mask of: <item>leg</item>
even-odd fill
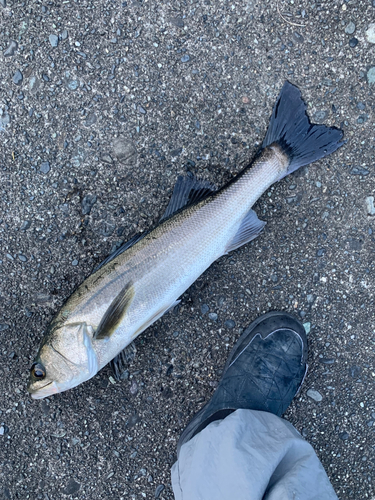
[[[268,412],[239,409],[222,420],[214,421],[181,447],[179,457],[172,469],[172,484],[176,500],[314,500],[338,500],[324,470],[311,445],[307,443],[290,423]]]
[[[288,422],[279,418],[285,411],[300,388],[307,370],[307,339],[303,326],[291,314],[272,312],[260,317],[247,328],[230,353],[220,382],[210,401],[198,412],[183,432],[178,443],[178,460],[172,469],[172,482],[176,500],[313,500],[333,500],[337,498],[326,474],[312,448]]]

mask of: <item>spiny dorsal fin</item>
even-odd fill
[[[175,185],[172,196],[165,212],[161,219],[161,222],[174,214],[181,209],[199,202],[211,195],[216,191],[216,186],[207,181],[197,179],[193,174],[189,173],[187,176],[179,176]]]
[[[111,336],[118,327],[131,303],[134,296],[134,286],[130,281],[121,291],[112,302],[103,317],[94,335],[94,340],[103,339]]]
[[[139,233],[132,237],[131,239],[124,243],[116,250],[111,254],[102,262],[95,268],[93,272],[95,272],[121,254],[126,250],[134,245],[139,241],[147,234],[149,233],[146,232],[144,233]]]
[[[231,242],[226,246],[225,252],[228,253],[249,242],[258,236],[264,227],[266,222],[259,220],[256,213],[251,209],[247,214],[242,221],[241,225],[235,236]]]

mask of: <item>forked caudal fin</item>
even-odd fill
[[[311,124],[306,112],[306,105],[303,100],[299,89],[287,81],[286,81],[280,93],[274,106],[270,121],[269,127],[262,145],[262,149],[274,143],[279,145],[289,158],[290,162],[287,169],[280,179],[301,167],[324,157],[332,153],[344,144],[344,142],[340,142],[343,136],[343,131],[337,128],[323,125]]]

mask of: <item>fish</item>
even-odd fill
[[[115,358],[121,362],[121,355],[134,339],[179,302],[179,298],[210,265],[219,258],[250,242],[262,232],[265,222],[258,219],[252,207],[261,195],[273,184],[299,168],[329,155],[344,144],[342,130],[320,124],[311,124],[299,89],[286,80],[275,103],[264,140],[254,159],[235,177],[220,189],[207,181],[200,180],[192,175],[178,178],[165,213],[156,227],[144,234],[136,235],[105,260],[71,295],[50,323],[30,371],[28,390],[33,399],[39,399],[71,389],[88,380]]]

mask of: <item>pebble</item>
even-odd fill
[[[97,200],[97,197],[94,195],[86,195],[83,199],[81,204],[82,206],[82,214],[85,215],[89,215],[91,211],[92,207],[93,207]]]
[[[101,156],[101,161],[104,163],[108,164],[112,164],[113,162],[113,161],[112,157],[108,154],[105,154]]]
[[[135,414],[132,414],[127,422],[127,426],[130,427],[132,427],[141,420],[140,415],[139,417],[138,413],[133,413]],[[129,457],[134,458],[137,454],[137,452],[135,452]]]
[[[138,384],[134,379],[131,384],[130,389],[129,389],[131,394],[134,396],[138,393]]]
[[[58,45],[59,40],[57,35],[52,34],[50,35],[49,36],[49,41],[52,47],[57,47]]]
[[[130,139],[121,136],[114,139],[112,147],[114,154],[120,162],[124,162],[135,158],[137,154],[137,151],[133,143]]]
[[[27,257],[21,254],[18,255],[19,260],[23,262],[27,262]]]
[[[209,319],[213,321],[217,321],[218,317],[219,316],[215,313],[209,313],[208,315]]]
[[[307,335],[310,333],[311,327],[311,323],[309,322],[307,322],[303,324],[303,326],[306,332],[306,336]]]
[[[3,52],[4,57],[9,57],[13,56],[18,48],[18,44],[17,42],[12,40],[9,45],[7,49]]]
[[[22,230],[26,230],[30,228],[31,224],[31,222],[29,221],[23,221],[20,228]]]
[[[88,127],[89,127],[93,125],[97,122],[97,117],[95,113],[89,113],[86,118],[85,121],[85,126]]]
[[[350,437],[348,433],[347,432],[343,432],[339,434],[339,438],[344,441],[348,439]]]
[[[74,79],[70,78],[70,72],[66,72],[65,75],[65,82],[66,86],[69,90],[74,91],[79,87],[79,81]]]
[[[50,170],[50,165],[48,161],[44,162],[43,161],[40,167],[40,171],[45,174],[47,174]]]
[[[1,436],[7,434],[9,432],[9,428],[4,424],[0,426],[0,434]]]
[[[75,266],[79,265],[78,264],[78,260],[76,259],[75,259],[72,261],[72,265]]]
[[[157,486],[155,490],[155,499],[158,499],[161,493],[165,488],[166,487],[162,484],[161,484]]]
[[[23,77],[22,73],[18,70],[16,70],[15,74],[14,72],[13,80],[14,84],[18,85],[22,85],[21,84],[23,80]]]
[[[184,27],[184,22],[182,17],[172,17],[174,18],[170,18],[170,20],[169,20],[171,24],[177,27],[182,28]]]
[[[373,23],[371,24],[370,24],[366,32],[365,33],[366,38],[369,43],[375,44],[375,24]]]
[[[321,110],[320,110],[316,112],[313,117],[314,121],[318,123],[322,123],[326,118],[328,114],[327,111]]]
[[[349,46],[352,48],[356,47],[358,43],[358,39],[354,37],[350,39],[349,42]]]
[[[325,251],[325,249],[321,248],[322,249],[318,249],[316,253],[317,257],[320,257],[324,255]]]
[[[202,314],[206,314],[209,310],[209,306],[206,304],[202,304],[201,308],[201,312]]]
[[[0,107],[0,130],[5,128],[10,122],[10,117],[8,113],[2,111]]]
[[[229,329],[233,329],[235,326],[235,321],[234,321],[231,319],[225,321],[225,326]]]
[[[61,39],[63,40],[67,39],[68,35],[68,33],[66,29],[64,29],[61,34]]]
[[[351,20],[345,28],[345,33],[349,34],[353,34],[354,33],[356,28],[355,24],[354,24]]]
[[[185,63],[189,61],[190,60],[190,56],[189,55],[185,55],[181,57],[181,62]]]
[[[66,495],[71,495],[79,491],[80,487],[80,484],[76,482],[73,478],[71,478],[68,483],[66,487],[64,488],[62,492]]]
[[[334,358],[321,358],[320,357],[319,362],[323,364],[328,365],[334,364],[335,360]]]
[[[308,397],[317,402],[323,401],[322,400],[323,398],[321,394],[317,391],[313,389],[309,389],[306,394],[307,394]]]
[[[296,32],[294,32],[293,36],[296,41],[300,43],[303,43],[304,42],[304,38],[300,33]]]
[[[374,198],[373,196],[370,196],[365,199],[366,204],[367,214],[370,215],[375,215]]]
[[[360,115],[357,120],[357,123],[361,124],[366,122],[368,119],[368,115],[366,114],[362,115]]]
[[[32,76],[29,81],[29,88],[32,93],[35,93],[38,89],[40,86],[40,81],[37,77],[33,76]]]
[[[367,75],[367,79],[369,84],[371,84],[375,83],[375,67],[372,67],[368,70]]]
[[[354,167],[350,170],[350,174],[353,175],[363,175],[365,176],[369,174],[369,170],[366,169],[362,167]]]
[[[360,366],[354,365],[353,365],[349,367],[349,375],[353,378],[359,378],[361,374],[362,370]]]

